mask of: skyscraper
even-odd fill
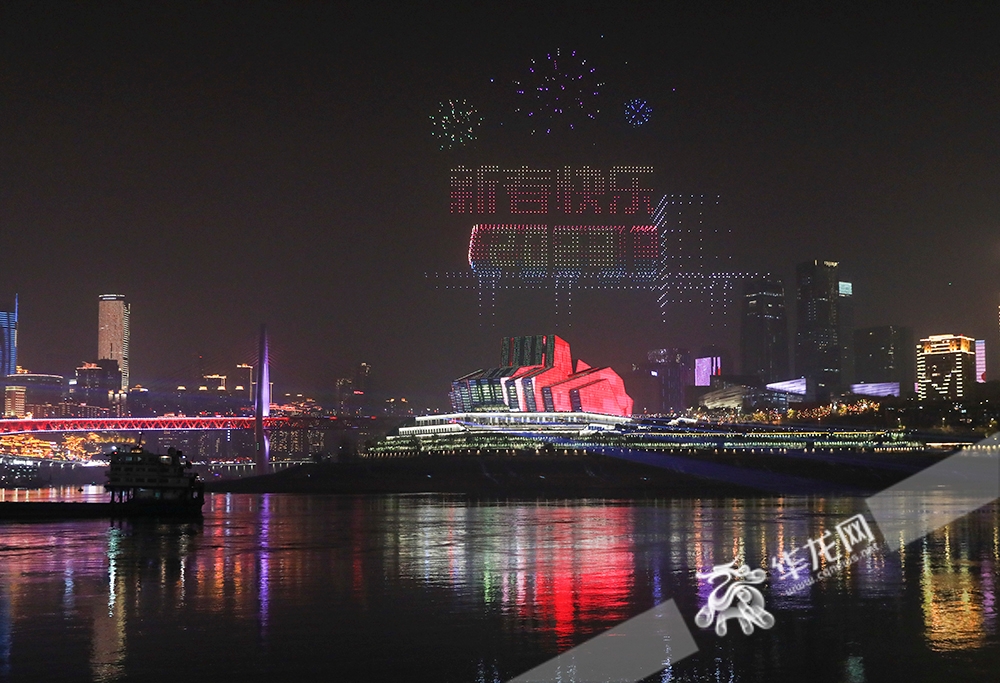
[[[795,349],[795,373],[806,378],[809,386],[807,397],[811,400],[826,401],[831,393],[839,387],[841,382],[841,346],[840,339],[838,262],[817,260],[800,264],[797,268],[797,323]]]
[[[975,383],[975,340],[963,335],[933,335],[920,341],[916,348],[918,395],[920,400],[961,399],[965,397]]]
[[[121,371],[121,389],[127,391],[129,384],[129,332],[130,304],[125,303],[125,295],[117,294],[101,294],[99,300],[98,359],[109,359],[116,360]]]
[[[742,374],[747,375],[757,375],[765,384],[790,378],[788,335],[788,323],[786,314],[784,289],[780,280],[764,278],[745,282],[742,309],[741,347]]]
[[[913,335],[909,328],[889,325],[856,330],[854,334],[855,376],[857,383],[873,384],[898,383],[903,394],[913,391],[915,379],[915,365]]]
[[[18,315],[18,298],[15,294],[13,311],[0,311],[0,381],[4,376],[16,374],[17,370],[17,337]]]
[[[976,379],[977,383],[985,383],[987,370],[986,341],[984,340],[976,340],[975,346],[976,360]]]
[[[841,386],[845,387],[854,382],[855,378],[854,316],[853,289],[853,283],[840,281],[838,285],[837,313],[838,321],[838,337],[840,345],[841,371],[840,380]]]

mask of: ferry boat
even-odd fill
[[[192,465],[180,451],[170,447],[165,455],[148,452],[139,444],[125,451],[112,451],[105,490],[110,493],[112,507],[123,516],[134,514],[171,515],[200,515],[204,500],[204,483],[192,469]]]

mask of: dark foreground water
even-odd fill
[[[432,681],[436,683],[504,681],[668,598],[675,598],[697,641],[700,651],[648,680],[663,681],[998,681],[1000,674],[996,592],[1000,579],[999,511],[995,503],[904,549],[887,548],[796,595],[787,596],[769,559],[779,549],[802,545],[860,509],[856,500],[746,499],[663,501],[647,504],[609,501],[470,503],[457,499],[417,496],[218,495],[210,497],[203,524],[110,523],[98,521],[0,523],[0,680],[23,681]],[[726,637],[696,628],[693,618],[711,588],[694,573],[735,559],[770,571],[763,591],[775,627],[745,636],[733,621]]]

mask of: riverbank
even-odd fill
[[[460,494],[475,498],[582,498],[599,497],[632,498],[729,496],[770,494],[783,495],[862,495],[882,489],[945,457],[940,453],[876,453],[846,451],[828,452],[710,454],[695,452],[668,454],[627,453],[614,457],[597,453],[570,455],[440,455],[390,459],[366,459],[347,462],[306,464],[277,473],[234,480],[208,482],[207,491],[243,493],[320,493],[341,494],[437,493]]]

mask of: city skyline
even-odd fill
[[[769,18],[707,8],[656,13],[596,4],[593,16],[609,18],[603,34],[555,10],[503,12],[488,4],[456,19],[432,10],[338,12],[310,4],[276,14],[258,5],[240,17],[264,42],[221,30],[209,37],[189,34],[189,25],[228,25],[226,10],[70,8],[55,16],[26,7],[9,9],[4,24],[1,129],[5,148],[0,196],[0,297],[20,296],[20,364],[39,372],[68,372],[93,356],[91,301],[102,292],[123,291],[134,304],[132,384],[175,374],[200,353],[244,361],[261,321],[272,329],[276,382],[310,391],[329,390],[359,362],[370,362],[387,386],[445,396],[449,382],[491,353],[495,337],[555,331],[572,337],[580,354],[623,371],[653,348],[717,346],[739,349],[739,288],[725,317],[697,304],[670,304],[661,320],[653,298],[630,292],[575,292],[572,327],[554,327],[551,313],[533,308],[532,294],[508,293],[499,301],[495,326],[480,324],[476,291],[438,289],[424,274],[465,268],[471,228],[447,211],[450,169],[494,164],[515,168],[655,166],[655,193],[717,196],[701,236],[708,267],[778,276],[791,291],[795,264],[816,258],[838,261],[854,288],[855,327],[910,326],[916,338],[952,332],[986,340],[991,355],[999,348],[995,308],[1000,285],[994,122],[1000,109],[984,55],[995,54],[992,11],[955,8],[961,22],[939,9],[907,20],[873,10],[868,22],[806,10]],[[585,129],[540,137],[518,127],[514,87],[531,62],[561,47],[579,50],[601,74],[601,114]],[[442,151],[429,121],[439,102],[464,98],[484,115],[477,141]],[[653,110],[641,127],[617,118],[621,105],[639,98]],[[329,38],[343,21],[380,27],[371,37]],[[424,37],[409,36],[415,23],[435,27]]]

